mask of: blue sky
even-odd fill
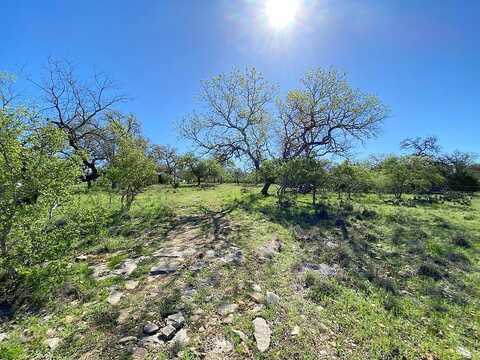
[[[298,18],[284,30],[275,30],[270,26],[264,13],[264,0],[164,0],[94,0],[71,1],[1,0],[0,5],[1,18],[0,69],[37,77],[49,56],[70,59],[85,74],[94,68],[107,72],[133,100],[122,106],[123,110],[134,113],[142,120],[146,135],[156,143],[169,143],[185,150],[186,146],[176,135],[174,122],[197,107],[196,98],[201,80],[235,67],[254,66],[284,92],[297,86],[298,80],[307,70],[317,67],[333,67],[346,72],[353,86],[378,95],[391,109],[391,115],[385,124],[382,136],[358,150],[359,155],[397,151],[400,140],[409,136],[437,135],[445,150],[460,149],[466,151],[480,152],[480,21],[480,2],[463,0],[421,1],[400,0],[396,1],[304,0]],[[19,85],[25,94],[35,95],[28,83],[20,81]]]

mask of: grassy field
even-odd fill
[[[356,196],[349,202],[340,201],[336,195],[328,194],[321,199],[324,205],[314,211],[307,196],[299,196],[294,206],[279,209],[275,197],[260,198],[258,188],[227,185],[202,189],[195,187],[172,188],[153,186],[138,198],[129,215],[111,220],[97,238],[77,244],[78,253],[86,257],[65,259],[57,277],[39,274],[35,290],[45,299],[35,311],[18,312],[13,319],[0,325],[0,331],[9,336],[0,343],[0,359],[53,359],[206,358],[331,359],[475,359],[480,357],[480,198],[474,197],[470,206],[442,203],[410,207],[393,205],[375,195]],[[154,346],[119,343],[119,339],[129,336],[141,337],[143,325],[148,321],[158,322],[176,311],[184,312],[189,343],[181,346],[158,345]],[[171,275],[150,277],[150,269],[157,263],[156,250],[193,248],[202,254],[188,259]],[[78,194],[78,206],[109,211],[118,207],[118,199],[102,192],[95,191]],[[265,318],[272,332],[270,348],[261,354],[256,348],[252,322],[257,317]],[[129,276],[111,276],[98,280],[93,279],[95,268],[103,263],[107,274],[119,269],[130,259],[135,259],[137,267]],[[259,249],[273,238],[281,240],[282,248],[272,259],[259,261]],[[265,292],[273,292],[280,297],[279,303],[265,305]],[[231,315],[223,315],[217,310],[224,303],[237,305]],[[225,261],[225,254],[241,252],[242,261]],[[213,350],[223,340],[232,346],[219,354]],[[110,297],[114,291],[122,295],[120,301],[113,305]],[[134,289],[124,288],[131,280],[138,281]],[[56,346],[49,346],[46,339],[58,339]],[[206,249],[212,250],[214,256],[207,262]],[[322,265],[323,272],[307,264]],[[193,267],[199,260],[203,266]]]

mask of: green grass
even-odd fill
[[[48,329],[56,327],[63,344],[52,354],[59,359],[78,358],[81,354],[92,353],[94,358],[129,358],[126,349],[116,346],[116,340],[124,335],[139,334],[145,321],[159,319],[181,307],[191,316],[195,308],[203,308],[206,318],[215,319],[216,306],[225,301],[241,304],[231,323],[225,324],[219,319],[207,324],[204,320],[188,322],[191,344],[183,351],[183,359],[195,359],[195,350],[203,349],[210,333],[222,334],[235,345],[237,358],[316,359],[322,356],[350,359],[461,359],[458,347],[468,348],[474,358],[480,356],[480,198],[474,197],[471,206],[442,203],[412,207],[393,205],[374,195],[356,196],[348,203],[331,194],[323,195],[321,207],[312,208],[309,196],[298,196],[294,206],[280,209],[274,196],[264,198],[258,195],[259,188],[221,185],[204,189],[193,187],[172,188],[155,185],[139,196],[127,217],[117,218],[118,199],[100,191],[78,193],[78,203],[85,208],[101,208],[112,214],[111,221],[98,238],[78,244],[78,250],[104,260],[109,268],[116,268],[129,256],[149,255],[165,243],[172,228],[187,225],[195,227],[203,235],[225,239],[243,250],[246,260],[243,265],[204,269],[197,274],[187,271],[177,274],[157,288],[149,288],[146,280],[151,260],[140,265],[134,275],[143,285],[121,302],[121,308],[128,308],[135,315],[123,325],[116,324],[119,309],[105,302],[111,286],[123,287],[123,278],[94,282],[86,265],[71,262],[69,271],[61,272],[55,284],[39,288],[40,295],[53,294],[42,305],[52,317],[45,323],[38,315],[18,313],[15,321],[1,326],[12,336],[0,343],[0,359],[28,359],[48,352],[43,343]],[[252,319],[262,315],[269,323],[273,333],[271,348],[264,354],[257,353],[254,341]],[[255,281],[264,291],[273,291],[282,297],[280,304],[252,312],[251,285]],[[284,243],[282,252],[272,261],[259,263],[254,251],[274,234]],[[297,273],[297,266],[305,262],[327,264],[339,268],[337,276],[326,279],[313,272]],[[181,287],[194,286],[199,290],[190,304],[181,299]],[[35,331],[31,341],[21,342],[23,328]],[[246,347],[232,329],[244,331],[249,337]],[[291,329],[300,326],[300,334],[292,337]],[[170,358],[172,349],[156,355]],[[206,326],[206,336],[196,330],[201,326]],[[65,283],[70,284],[66,295],[59,291],[65,288]],[[214,286],[202,286],[206,280],[214,282]],[[158,295],[145,298],[152,292]]]

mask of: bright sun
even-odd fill
[[[282,29],[286,27],[294,21],[299,9],[300,5],[300,0],[266,0],[266,5],[265,9],[268,20],[271,26],[276,29]]]

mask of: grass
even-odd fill
[[[64,341],[52,354],[53,358],[68,359],[89,353],[94,358],[122,359],[130,356],[128,350],[117,345],[118,338],[128,335],[140,335],[144,322],[158,320],[182,307],[188,315],[187,322],[191,342],[182,352],[184,359],[192,359],[207,348],[207,340],[220,334],[234,344],[234,358],[311,359],[335,357],[353,359],[462,359],[460,348],[466,348],[476,359],[480,354],[480,274],[478,253],[480,249],[480,198],[474,197],[471,206],[443,203],[412,206],[396,206],[372,194],[358,196],[348,203],[331,194],[324,194],[320,207],[312,208],[309,196],[298,196],[294,206],[279,208],[274,197],[263,198],[258,195],[259,189],[231,185],[203,188],[190,187],[171,188],[154,186],[139,196],[127,217],[113,219],[96,240],[78,244],[78,250],[105,262],[113,270],[130,256],[147,256],[170,240],[171,230],[184,226],[194,227],[200,236],[210,237],[217,241],[225,240],[243,250],[245,264],[203,268],[200,272],[181,271],[160,283],[148,283],[147,278],[152,259],[141,263],[134,275],[141,285],[122,300],[120,307],[113,307],[105,301],[112,288],[122,288],[124,279],[116,278],[95,282],[87,265],[68,260],[68,270],[47,291],[63,296],[50,296],[35,313],[16,313],[14,321],[0,325],[11,336],[0,343],[0,359],[28,359],[47,354],[49,350],[42,344],[51,328]],[[119,200],[101,191],[78,193],[80,207],[106,209],[114,215]],[[269,351],[261,355],[255,348],[252,320],[258,316],[265,317],[272,330],[272,342]],[[261,286],[263,292],[272,290],[282,298],[279,304],[254,311],[251,296],[253,282]],[[283,251],[271,261],[259,262],[255,250],[270,239],[274,233],[283,241]],[[298,265],[306,262],[334,266],[338,271],[336,276],[325,278],[314,272],[298,273]],[[216,314],[216,308],[223,302],[238,303],[239,307],[231,322],[225,323]],[[121,309],[128,309],[132,315],[124,324],[118,324],[117,318]],[[187,286],[198,290],[190,302],[183,298],[182,291]],[[163,349],[154,354],[160,358],[172,358],[175,349]],[[249,337],[245,345],[232,330],[241,330]],[[23,341],[23,331],[32,331],[28,341]],[[201,308],[204,316],[195,320],[194,313]],[[290,334],[297,325],[300,329],[300,335]]]

